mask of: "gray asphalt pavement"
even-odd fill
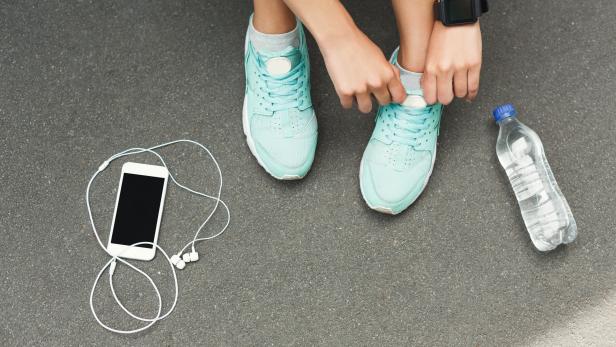
[[[301,182],[279,182],[269,177],[256,163],[245,144],[240,118],[244,88],[243,45],[247,19],[252,10],[248,1],[55,1],[0,1],[0,255],[0,344],[4,346],[303,345],[356,345],[495,346],[541,344],[615,345],[616,274],[615,199],[616,136],[616,4],[613,0],[579,1],[491,1],[491,11],[482,21],[484,52],[481,93],[475,103],[456,102],[444,110],[436,168],[425,193],[404,213],[396,217],[377,214],[365,206],[358,188],[359,161],[373,127],[373,116],[341,109],[314,41],[310,40],[313,94],[320,130],[316,161],[309,175]],[[189,138],[206,143],[220,162],[225,182],[223,196],[232,210],[231,228],[223,237],[199,246],[202,259],[179,274],[180,297],[175,313],[146,332],[128,337],[110,333],[97,326],[88,308],[90,285],[107,258],[96,243],[89,226],[84,197],[87,180],[105,158],[128,147],[151,145],[178,138]],[[544,142],[550,164],[576,218],[580,233],[576,243],[544,255],[532,249],[513,195],[494,153],[497,130],[490,117],[492,107],[506,101],[518,105],[521,120],[537,131]],[[211,205],[170,187],[159,243],[172,252],[189,239]],[[389,2],[382,1],[345,1],[357,24],[389,54],[396,46],[397,36]],[[192,148],[185,146],[164,150],[180,180],[213,192],[217,181],[211,163]],[[93,187],[94,214],[106,240],[121,164],[114,164]],[[154,314],[156,302],[146,282],[119,268],[116,278],[120,294],[131,307],[146,315]],[[95,303],[104,320],[135,327],[114,304],[104,279]],[[150,266],[160,284],[164,300],[173,296],[170,279],[159,256]],[[220,213],[205,232],[214,232],[225,220]],[[145,155],[131,160],[155,163]]]

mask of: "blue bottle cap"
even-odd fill
[[[498,106],[494,109],[492,113],[494,118],[496,122],[499,122],[505,118],[512,117],[516,117],[517,113],[513,105],[511,104],[504,104],[499,106]]]

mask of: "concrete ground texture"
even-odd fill
[[[315,42],[310,38],[313,101],[319,118],[319,143],[313,168],[304,181],[278,182],[267,175],[250,154],[242,132],[241,109],[244,92],[243,45],[250,1],[4,1],[0,1],[0,289],[0,346],[124,346],[250,345],[499,346],[528,345],[547,346],[616,346],[616,192],[613,175],[616,168],[616,4],[613,0],[579,1],[490,1],[491,10],[482,20],[484,55],[480,94],[475,103],[456,101],[444,110],[435,170],[425,192],[408,210],[395,218],[371,211],[362,200],[358,180],[359,161],[373,128],[373,116],[341,109]],[[198,246],[202,260],[179,273],[179,300],[173,315],[134,337],[109,333],[97,325],[88,308],[89,291],[99,269],[108,259],[96,242],[89,225],[84,196],[88,179],[105,158],[128,147],[152,145],[179,138],[191,138],[207,145],[219,161],[224,178],[223,198],[231,208],[232,220],[227,234]],[[507,101],[517,105],[521,120],[541,135],[551,167],[577,219],[579,237],[573,244],[545,254],[533,250],[513,193],[495,155],[497,129],[490,115],[493,107]],[[159,242],[168,252],[176,252],[192,235],[213,204],[169,186]],[[397,46],[397,34],[389,1],[344,1],[357,23],[388,55]],[[211,161],[194,148],[183,145],[161,151],[180,181],[214,194],[217,177]],[[92,186],[93,212],[103,237],[107,240],[121,163],[114,163]],[[156,299],[146,281],[120,266],[114,279],[126,305],[144,315],[155,315]],[[105,277],[95,293],[95,305],[105,321],[123,327],[137,327],[114,303]],[[161,256],[144,265],[160,285],[166,310],[173,296],[172,277]],[[214,233],[225,221],[221,210],[204,233]],[[156,164],[153,156],[139,155],[129,160]]]

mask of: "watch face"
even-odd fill
[[[449,23],[454,24],[471,23],[477,21],[473,10],[472,1],[474,0],[447,0],[449,1],[444,1],[446,18]]]

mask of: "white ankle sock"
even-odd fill
[[[399,69],[401,81],[408,94],[411,91],[416,91],[421,90],[421,78],[423,75],[423,73],[412,72],[401,67],[397,60],[396,61],[395,66]]]
[[[281,51],[290,46],[295,47],[299,47],[299,22],[292,31],[280,34],[268,34],[257,31],[253,25],[253,20],[251,16],[248,32],[249,39],[257,51],[276,52]]]
[[[410,71],[400,66],[400,65],[396,59],[395,67],[399,68],[401,81],[406,91],[408,95],[404,102],[402,104],[408,107],[413,108],[423,108],[427,106],[427,104],[422,96],[413,94],[410,93],[420,91],[423,93],[421,86],[421,78],[424,74]]]

